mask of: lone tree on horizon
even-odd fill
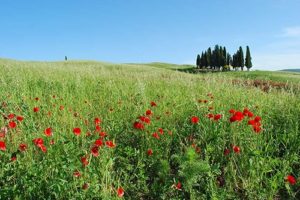
[[[246,52],[245,65],[247,69],[247,71],[251,70],[249,69],[252,68],[252,63],[251,59],[253,58],[251,58],[250,49],[248,45],[246,48]]]
[[[200,60],[200,55],[199,54],[197,55],[196,64],[197,68],[200,68],[201,63]]]

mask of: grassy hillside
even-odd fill
[[[294,83],[300,83],[300,73],[287,72],[279,71],[259,71],[243,72],[240,71],[236,72],[229,72],[229,75],[232,76],[239,78],[250,79],[254,80],[255,79],[272,81]]]
[[[299,74],[300,70],[300,69],[285,69],[280,71],[294,72],[298,72]]]
[[[268,76],[280,81],[289,80],[297,85],[297,78],[292,75],[284,76],[274,73],[254,72],[242,74],[238,72],[198,74],[185,73],[177,70],[188,66],[174,66],[160,63],[144,64],[115,64],[84,61],[52,62],[23,62],[0,60],[0,114],[4,117],[0,117],[0,199],[176,199],[288,199],[299,198],[299,181],[294,184],[294,177],[299,180],[300,175],[300,141],[299,132],[300,106],[299,93],[295,93],[293,89],[264,91],[259,88],[233,84],[233,80],[241,76],[247,79]]]

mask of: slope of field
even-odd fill
[[[0,115],[0,160],[0,199],[190,199],[286,199],[299,198],[300,154],[299,124],[300,114],[300,105],[299,94],[291,90],[273,90],[265,92],[259,88],[233,84],[233,80],[243,76],[249,77],[253,72],[247,74],[237,73],[190,74],[178,70],[182,67],[159,63],[145,64],[115,64],[84,61],[52,62],[22,62],[7,60],[0,60]],[[285,76],[279,80],[290,80],[296,83],[295,77]]]
[[[253,71],[249,72],[243,71],[245,72],[239,71],[237,72],[231,72],[227,73],[231,76],[233,76],[239,78],[250,79],[254,80],[255,79],[271,81],[282,82],[287,83],[285,82],[294,83],[300,83],[300,73],[287,72],[283,71]]]
[[[300,70],[300,69],[282,69],[284,70],[279,70],[281,71],[294,72],[298,72],[299,74]]]

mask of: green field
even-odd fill
[[[188,73],[191,66],[183,66],[160,63],[140,64],[116,64],[85,61],[49,62],[23,62],[1,59],[0,64],[0,114],[4,117],[0,117],[0,199],[185,199],[300,199],[300,95],[297,89],[300,83],[300,75],[296,73],[278,72],[234,72],[195,74]],[[231,83],[235,79],[246,80],[270,80],[294,85],[288,89],[276,89],[265,92],[259,88]],[[297,179],[294,185],[291,177],[287,180],[289,174]],[[95,118],[102,120],[95,122]]]

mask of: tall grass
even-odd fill
[[[16,121],[17,128],[9,128],[5,137],[0,138],[6,145],[6,150],[0,150],[0,198],[8,199],[118,199],[117,188],[123,188],[125,192],[123,198],[128,199],[288,199],[299,198],[299,183],[292,185],[284,179],[290,174],[297,178],[300,177],[299,167],[300,143],[299,134],[300,104],[299,95],[289,91],[273,91],[266,93],[257,88],[247,88],[237,85],[232,85],[230,80],[236,78],[227,75],[188,74],[150,65],[121,65],[92,62],[55,62],[51,63],[7,61],[3,59],[0,63],[0,104],[0,114],[7,116],[11,113],[23,116],[24,120],[19,122],[15,119],[0,118],[0,128],[8,125],[9,121]],[[230,109],[242,111],[247,108],[262,119],[262,131],[256,134],[249,125],[247,116],[240,122],[230,122]],[[102,139],[104,144],[99,150],[99,156],[95,157],[90,153],[95,141],[101,137],[95,129],[94,118],[101,118],[101,132],[108,134]],[[139,121],[138,116],[144,116],[147,109],[152,111],[151,124],[145,124],[145,130],[138,130],[133,127],[134,122]],[[47,149],[46,154],[32,142],[36,138],[42,138]],[[223,115],[221,119],[217,121],[207,118],[208,113]],[[53,135],[48,138],[44,133],[44,129],[52,127]],[[113,141],[116,145],[113,149],[106,146],[104,141]],[[75,127],[81,127],[81,133],[78,137],[72,132]],[[21,142],[29,146],[25,152],[18,149]],[[190,121],[192,116],[200,117],[199,123],[194,124]],[[86,157],[90,163],[85,167],[81,161],[81,157]],[[233,145],[241,148],[239,153],[233,152]],[[39,113],[33,112],[33,107],[40,107]],[[149,148],[154,152],[151,156],[147,153]],[[154,132],[158,133],[159,139],[152,136]],[[82,176],[73,176],[78,170]],[[231,152],[224,156],[225,148]],[[152,101],[158,105],[150,107]],[[163,134],[157,130],[163,128]],[[207,99],[207,103],[199,102]],[[11,160],[15,155],[16,161]]]

